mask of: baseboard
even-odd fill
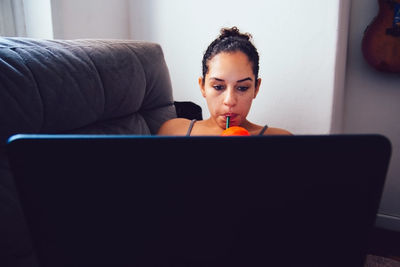
[[[382,213],[378,213],[377,218],[375,224],[376,227],[389,230],[394,231],[400,232],[400,215],[398,216]]]

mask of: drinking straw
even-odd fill
[[[230,116],[227,116],[226,121],[226,129],[230,128],[229,127],[230,121]]]

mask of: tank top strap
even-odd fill
[[[264,135],[265,131],[268,129],[268,125],[265,125],[260,132],[259,135]]]
[[[196,119],[192,119],[194,120],[191,120],[189,127],[187,131],[186,136],[190,136],[191,132],[196,121]]]

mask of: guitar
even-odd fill
[[[400,0],[379,0],[379,13],[368,26],[365,31],[362,41],[362,53],[367,62],[375,68],[381,71],[393,72],[400,73]]]

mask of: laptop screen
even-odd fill
[[[259,266],[363,266],[368,235],[375,221],[390,156],[390,144],[385,137],[373,135],[211,137],[99,136],[49,135],[40,136],[22,135],[11,138],[7,148],[19,195],[38,259],[42,266],[242,266],[254,265]]]

